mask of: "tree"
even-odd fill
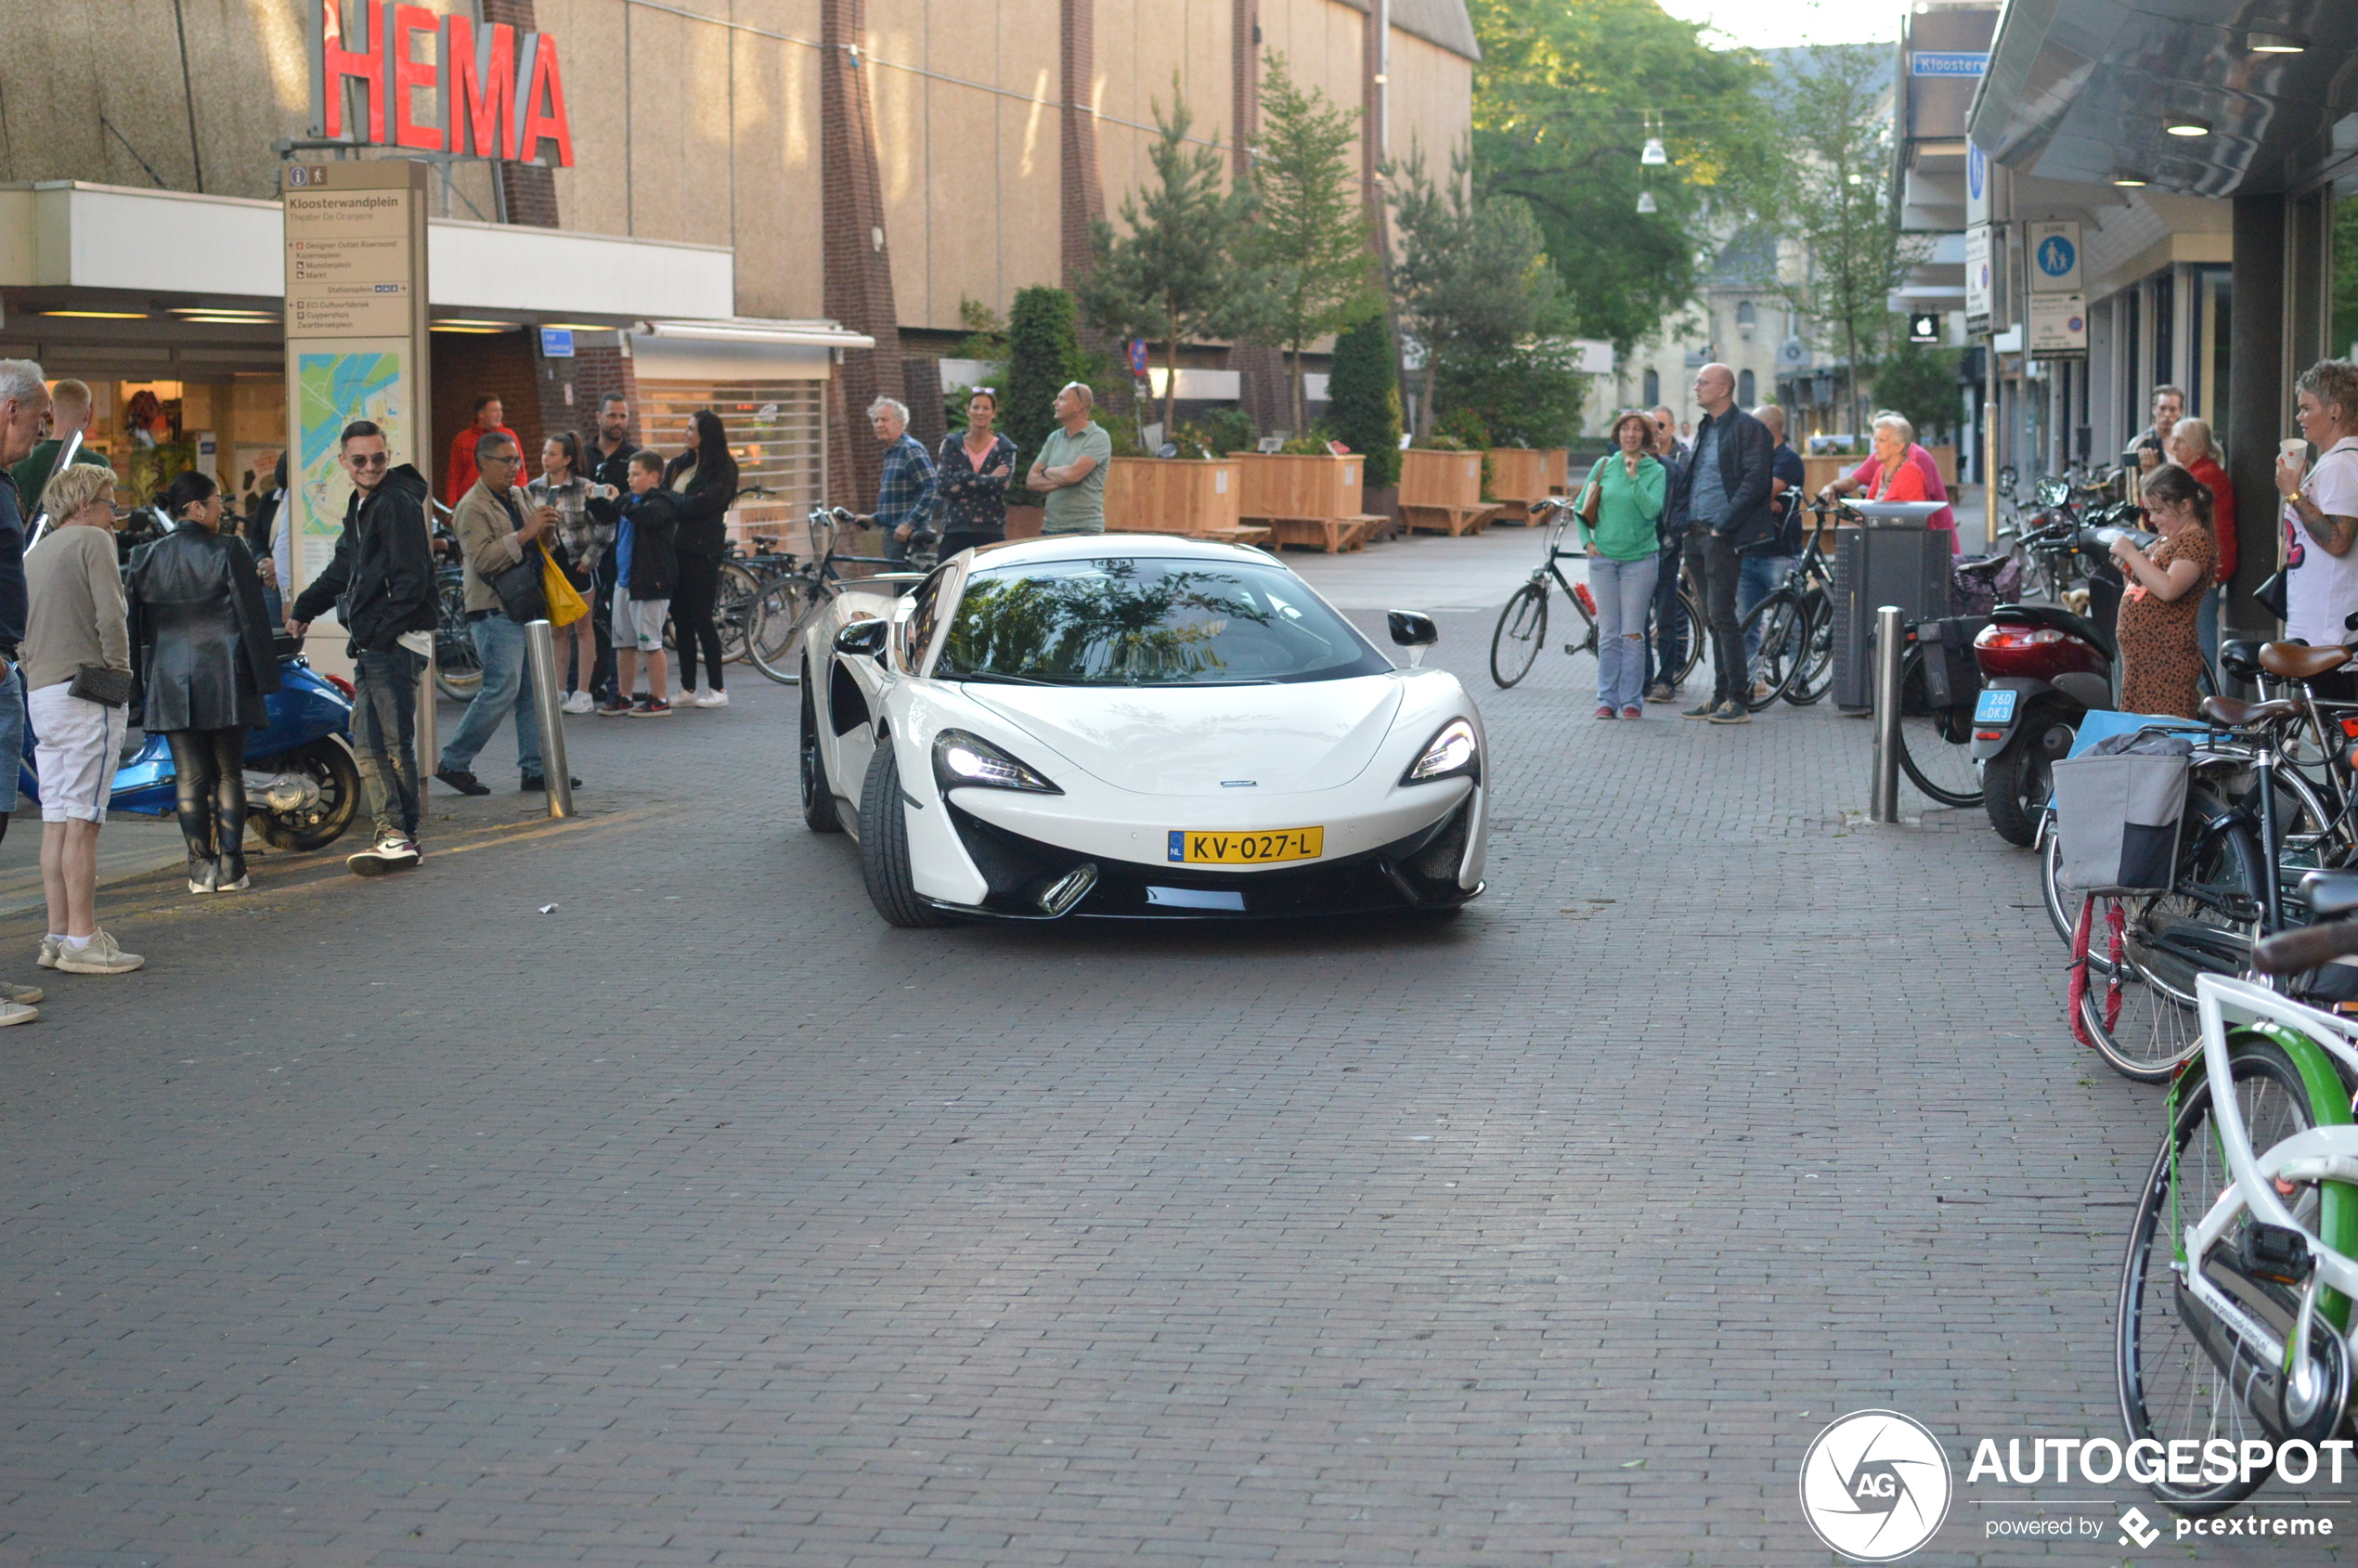
[[[1337,439],[1366,456],[1364,485],[1384,489],[1397,484],[1400,471],[1399,440],[1402,430],[1402,408],[1396,378],[1396,362],[1390,332],[1380,313],[1341,332],[1336,341],[1331,364],[1327,423]]]
[[[1953,431],[1960,420],[1959,366],[1962,351],[1911,343],[1903,340],[1876,367],[1874,382],[1876,402],[1907,417],[1922,442],[1932,445],[1939,434]]]
[[[1269,53],[1262,94],[1262,137],[1252,163],[1257,209],[1252,230],[1252,256],[1269,281],[1272,333],[1289,352],[1292,429],[1307,428],[1302,356],[1310,342],[1335,333],[1379,306],[1369,230],[1347,154],[1356,134],[1356,115],[1335,107],[1315,87],[1305,92],[1291,80],[1283,54]]]
[[[1094,323],[1111,337],[1134,336],[1164,343],[1167,377],[1163,423],[1174,423],[1179,346],[1186,341],[1245,335],[1266,320],[1264,280],[1245,259],[1246,229],[1254,207],[1250,191],[1221,189],[1224,158],[1215,143],[1192,149],[1186,145],[1192,122],[1174,78],[1174,101],[1167,120],[1159,101],[1151,105],[1160,135],[1149,151],[1158,180],[1124,201],[1120,214],[1130,233],[1120,238],[1103,219],[1093,223],[1094,268],[1082,290],[1082,304]]]
[[[1470,10],[1483,56],[1474,84],[1472,164],[1482,194],[1519,197],[1530,204],[1565,288],[1570,332],[1610,341],[1622,355],[1695,298],[1715,232],[1758,207],[1774,188],[1781,161],[1765,96],[1768,68],[1751,49],[1711,49],[1700,39],[1701,24],[1673,19],[1652,0],[1471,0]],[[1659,129],[1669,162],[1649,172],[1638,157],[1650,124]],[[1642,217],[1635,209],[1649,189],[1659,210]]]
[[[1917,255],[1899,231],[1888,177],[1891,155],[1890,112],[1882,100],[1891,51],[1883,45],[1825,45],[1803,51],[1783,99],[1779,135],[1790,156],[1774,225],[1796,253],[1795,262],[1761,279],[1803,318],[1806,337],[1840,354],[1846,388],[1845,411],[1853,434],[1861,431],[1860,379],[1883,353],[1897,317],[1887,304]]]
[[[1435,188],[1426,173],[1420,149],[1413,149],[1407,165],[1390,175],[1401,243],[1392,279],[1402,320],[1423,345],[1425,382],[1416,421],[1419,435],[1430,433],[1445,408],[1473,411],[1492,437],[1548,446],[1563,438],[1577,421],[1582,389],[1569,340],[1573,308],[1547,253],[1547,239],[1526,202],[1509,197],[1470,198],[1463,157],[1453,159],[1453,177],[1446,191]]]
[[[1088,363],[1079,342],[1076,302],[1070,293],[1050,285],[1018,290],[1012,303],[1006,332],[1008,369],[998,425],[1017,446],[1015,473],[1023,475],[1056,423],[1053,403],[1059,390],[1069,382],[1085,379]],[[1033,504],[1032,492],[1021,489],[1019,482],[1009,490],[1010,504]]]

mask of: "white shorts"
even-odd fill
[[[668,617],[669,598],[632,601],[625,588],[617,587],[613,597],[611,633],[613,642],[618,648],[630,648],[645,653],[663,651],[663,628]]]
[[[44,822],[103,822],[119,756],[127,733],[127,708],[112,707],[71,696],[69,680],[31,692],[28,698],[29,718],[35,736],[34,758]]]

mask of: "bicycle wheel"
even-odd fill
[[[759,590],[759,581],[750,569],[735,562],[725,561],[720,565],[714,616],[725,663],[743,663],[747,657],[747,637],[752,605]]]
[[[1807,659],[1807,626],[1798,597],[1781,589],[1762,600],[1743,620],[1743,635],[1746,645],[1754,650],[1749,656],[1745,704],[1752,712],[1760,712],[1776,702],[1800,672]]]
[[[1961,808],[1980,805],[1983,799],[1981,778],[1970,754],[1970,707],[1937,709],[1927,706],[1921,648],[1911,647],[1903,664],[1899,734],[1899,764],[1920,791],[1940,804]]]
[[[2078,908],[2078,900],[2068,898],[2059,885],[2060,844],[2055,833],[2052,806],[2041,807],[2036,838],[2041,859],[2041,889],[2042,903],[2059,940],[2068,946],[2072,940]],[[2092,965],[2098,961],[2092,953]]]
[[[2288,1289],[2251,1278],[2236,1263],[2248,1218],[2200,1261],[2179,1258],[2184,1226],[2201,1216],[2232,1184],[2207,1076],[2193,1079],[2152,1167],[2135,1214],[2123,1265],[2116,1321],[2116,1368],[2121,1414],[2131,1441],[2205,1443],[2221,1438],[2235,1444],[2271,1436],[2246,1404],[2243,1393],[2276,1370],[2251,1365],[2231,1378],[2203,1347],[2204,1337],[2235,1343],[2222,1326],[2208,1321],[2190,1326],[2183,1314],[2204,1310],[2181,1289],[2182,1270],[2190,1267],[2286,1339],[2296,1305]],[[2273,1043],[2247,1039],[2234,1043],[2230,1069],[2239,1112],[2255,1148],[2263,1149],[2316,1123],[2307,1087],[2294,1062]],[[2184,1515],[2221,1512],[2256,1491],[2264,1475],[2243,1479],[2239,1470],[2232,1480],[2209,1484],[2149,1484],[2157,1501]],[[2287,1202],[2304,1227],[2316,1228],[2320,1189],[2313,1184],[2299,1187]],[[2339,1346],[2328,1329],[2316,1341]]]
[[[1501,689],[1511,688],[1526,676],[1546,636],[1548,597],[1545,581],[1535,580],[1526,582],[1505,605],[1493,634],[1489,666],[1495,681]]]
[[[1796,706],[1811,706],[1822,699],[1831,688],[1833,647],[1833,620],[1830,598],[1820,590],[1814,590],[1802,600],[1807,617],[1807,650],[1802,668],[1784,694],[1786,702]]]
[[[2200,1046],[2200,1032],[2195,1007],[2195,980],[2203,972],[2234,976],[2248,967],[2261,909],[2258,849],[2247,828],[2233,823],[2203,834],[2181,857],[2175,888],[2166,893],[2097,901],[2090,946],[2108,952],[2105,912],[2114,901],[2121,905],[2124,964],[2118,1015],[2107,1024],[2109,984],[2094,984],[2095,967],[2080,1006],[2080,1018],[2094,1046],[2115,1070],[2138,1082],[2165,1082]]]
[[[795,577],[771,581],[755,599],[748,614],[747,655],[754,667],[772,681],[788,685],[799,684],[798,635],[806,613],[802,583]]]
[[[1700,603],[1682,582],[1678,597],[1678,611],[1683,620],[1683,648],[1674,659],[1664,661],[1670,670],[1673,686],[1682,684],[1692,672],[1703,657],[1706,641],[1705,623]]]
[[[440,695],[460,702],[471,702],[480,688],[483,677],[479,656],[466,622],[463,579],[455,574],[443,577],[438,586],[439,621],[434,642],[434,680]]]

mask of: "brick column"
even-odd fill
[[[1257,0],[1232,0],[1232,183],[1240,188],[1251,181],[1253,150],[1259,136],[1260,45]],[[1259,431],[1269,432],[1290,425],[1289,397],[1282,352],[1268,344],[1240,342],[1229,348],[1228,366],[1240,373],[1240,408]]]
[[[872,105],[859,51],[864,49],[864,0],[822,0],[823,298],[828,317],[877,341],[874,350],[846,350],[835,379],[838,383],[829,437],[831,500],[864,512],[875,505],[883,456],[867,425],[865,409],[877,395],[906,399]]]
[[[543,165],[501,161],[493,165],[494,177],[499,183],[506,220],[509,224],[553,228],[561,226],[552,170]],[[486,23],[506,23],[521,33],[537,30],[534,0],[482,0],[482,18]]]
[[[1074,290],[1092,269],[1091,224],[1106,215],[1097,155],[1094,105],[1094,0],[1060,0],[1060,171],[1061,267],[1064,287]]]

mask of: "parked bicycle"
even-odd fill
[[[1502,609],[1491,643],[1490,668],[1495,682],[1502,689],[1516,686],[1529,672],[1547,636],[1552,584],[1571,605],[1577,640],[1563,642],[1565,654],[1596,658],[1599,642],[1596,604],[1586,581],[1574,584],[1562,572],[1561,562],[1587,560],[1587,551],[1564,547],[1565,537],[1574,519],[1572,499],[1558,497],[1532,503],[1530,512],[1547,528],[1545,559]],[[1676,614],[1684,617],[1684,643],[1667,676],[1673,685],[1682,682],[1701,659],[1704,619],[1690,582],[1682,576],[1678,590]],[[1649,614],[1649,646],[1663,646],[1660,616]]]
[[[801,564],[784,551],[768,567],[746,613],[748,658],[757,669],[771,680],[789,685],[799,683],[798,634],[807,618],[844,589],[844,566],[883,567],[889,570],[865,575],[900,582],[918,579],[935,564],[929,534],[913,538],[908,560],[845,553],[837,549],[846,529],[871,525],[873,521],[841,507],[814,506],[807,518],[810,554]]]

